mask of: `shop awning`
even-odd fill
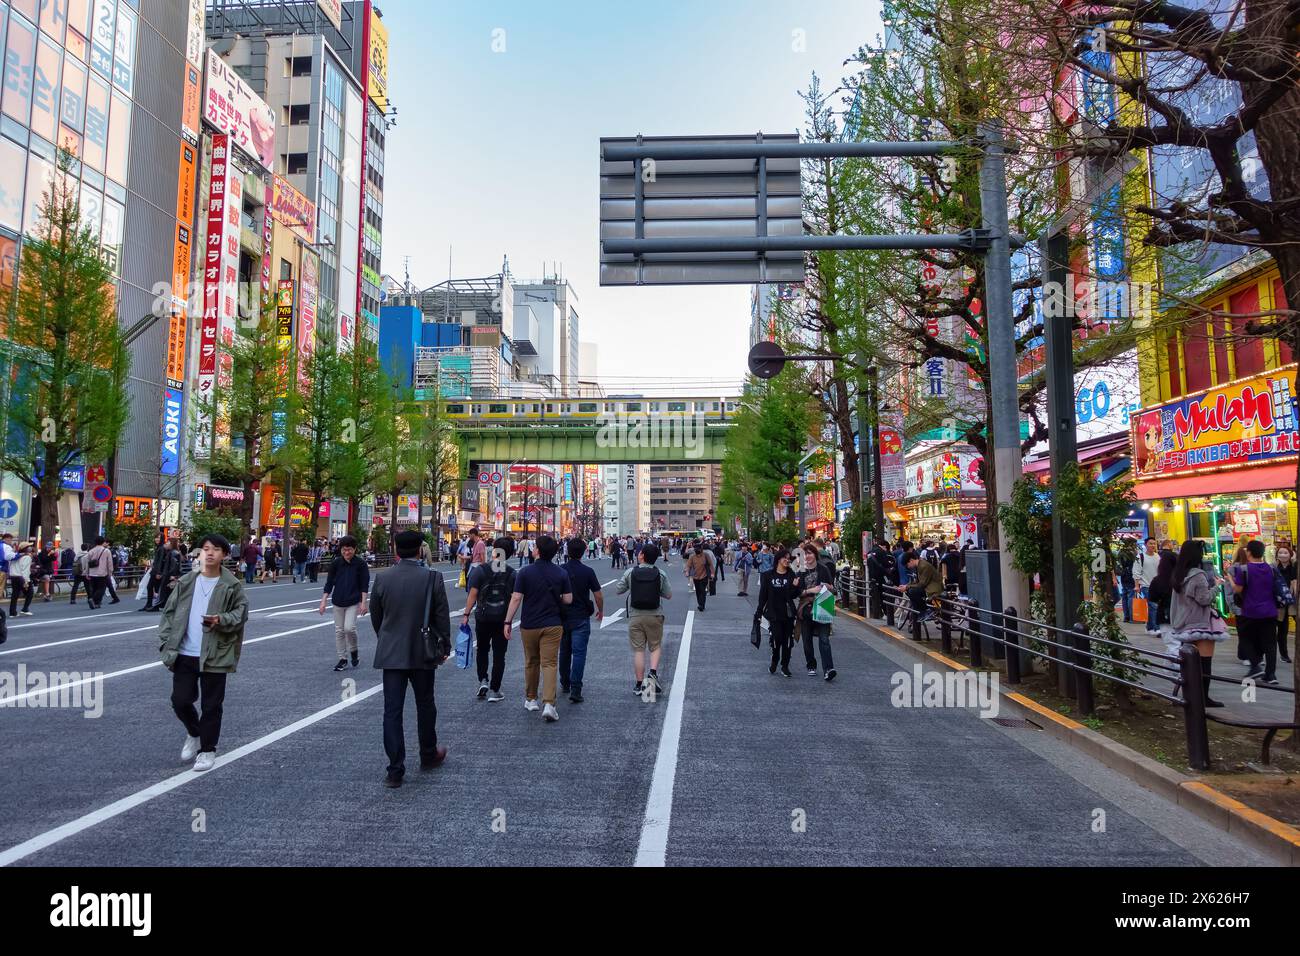
[[[1292,463],[1241,468],[1207,474],[1140,481],[1135,487],[1136,496],[1140,500],[1192,497],[1234,493],[1289,490],[1295,486],[1296,464]]]
[[[1123,474],[1129,470],[1131,466],[1131,461],[1129,457],[1124,457],[1105,467],[1101,472],[1098,478],[1099,483],[1105,483],[1112,480],[1116,477]]]
[[[1103,441],[1094,445],[1079,447],[1077,454],[1077,460],[1079,464],[1088,464],[1111,455],[1120,449],[1126,449],[1129,443],[1128,436],[1121,436]],[[1051,466],[1050,454],[1043,457],[1027,461],[1023,465],[1023,473],[1040,473],[1049,471]]]

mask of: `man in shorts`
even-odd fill
[[[634,693],[641,696],[646,683],[653,682],[655,694],[663,692],[658,674],[664,623],[662,600],[671,598],[671,587],[665,570],[656,566],[659,556],[659,549],[654,544],[646,544],[639,551],[637,565],[627,570],[617,583],[617,591],[621,594],[630,592],[627,615],[629,639],[633,653],[636,681]],[[650,655],[650,669],[647,676],[645,669],[645,656],[648,648]]]

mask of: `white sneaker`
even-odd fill
[[[526,699],[524,706],[527,711],[534,712],[539,711],[539,705],[537,700],[533,699]]]
[[[184,761],[190,761],[194,759],[200,748],[200,738],[196,736],[187,736],[186,740],[181,753],[181,759]]]
[[[546,721],[551,722],[555,722],[559,720],[559,715],[554,705],[547,702],[543,710],[543,716]]]
[[[216,758],[215,752],[206,751],[198,754],[193,767],[194,772],[203,772],[209,770],[214,766]]]

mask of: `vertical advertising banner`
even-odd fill
[[[164,421],[160,460],[160,473],[166,476],[176,476],[179,471],[180,441],[183,401],[181,390],[168,388],[164,391]]]
[[[300,389],[305,391],[310,388],[310,381],[308,377],[308,362],[314,350],[315,343],[319,282],[319,259],[315,254],[303,248],[301,252],[298,342],[298,382]]]
[[[197,65],[187,62],[183,67],[182,111],[181,130],[185,139],[193,145],[198,144],[202,100],[201,83],[201,74]]]
[[[237,330],[239,299],[239,249],[242,206],[242,175],[228,156],[221,244],[221,277],[220,282],[221,304],[216,389],[217,400],[216,419],[214,426],[214,446],[223,449],[230,447],[229,396],[234,387],[232,347]]]
[[[209,455],[213,435],[212,406],[215,400],[218,344],[221,321],[224,230],[226,219],[226,191],[229,178],[228,159],[229,143],[226,134],[215,134],[212,139],[212,157],[208,205],[206,211],[206,236],[203,255],[203,317],[201,322],[194,438],[196,458],[206,459]]]
[[[194,147],[183,141],[180,146],[176,216],[177,221],[174,245],[171,316],[166,357],[165,376],[168,386],[179,391],[183,386],[185,374],[187,313],[191,265],[192,225],[194,219],[196,152]]]
[[[896,413],[882,415],[878,432],[879,437],[882,499],[898,501],[907,496],[906,472],[903,445],[902,416]]]
[[[372,10],[369,25],[369,57],[367,83],[367,94],[381,112],[387,113],[388,37],[388,32],[382,21]]]
[[[276,403],[272,414],[273,428],[271,440],[272,451],[277,450],[285,443],[287,425],[287,414],[285,406],[290,373],[294,309],[294,279],[279,280],[276,297],[277,335],[278,360]]]

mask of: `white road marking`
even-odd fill
[[[150,663],[81,679],[27,692],[13,697],[0,698],[0,707],[14,706],[18,701],[33,697],[57,693],[66,688],[72,688],[98,680],[104,680],[161,666],[163,661],[159,660]],[[244,641],[242,646],[245,646],[326,626],[333,626],[333,620]]]
[[[41,834],[0,853],[0,866],[5,866],[25,858],[184,785],[214,773],[217,769],[241,759],[377,694],[382,688],[382,684],[376,684],[368,689],[255,740],[217,758],[212,769],[203,773],[187,770],[56,828]]]
[[[625,614],[626,610],[625,608],[619,608],[611,615],[604,618],[600,624],[600,628],[603,629],[613,624],[618,622],[621,617]]]
[[[687,683],[694,615],[694,610],[688,611],[673,676],[673,691],[669,699],[648,798],[640,840],[634,865],[638,867],[662,867],[666,865],[666,848],[669,831],[685,694]]]
[[[34,645],[29,645],[0,652],[0,657],[32,650],[64,645],[109,637],[118,636],[150,630],[156,630],[158,626],[155,618],[155,623],[136,628],[77,638]],[[275,605],[265,608],[256,608],[250,609],[250,614],[290,607],[294,604],[310,603],[314,605],[315,601],[310,600],[303,602],[294,602],[290,604]],[[269,617],[280,616],[272,613]]]

